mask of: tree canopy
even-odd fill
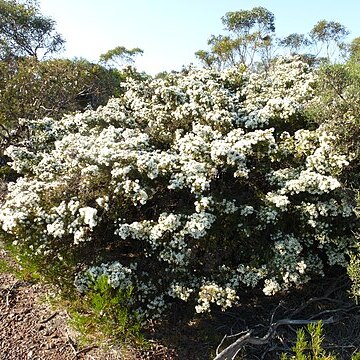
[[[337,50],[345,50],[344,38],[350,33],[345,27],[345,26],[338,22],[332,21],[321,20],[316,23],[312,29],[309,34],[312,44],[315,44],[317,48],[317,52],[316,55],[321,55],[322,50],[325,56],[329,59],[334,55]]]
[[[269,57],[269,50],[271,46],[275,29],[274,15],[269,11],[262,7],[257,7],[250,10],[243,10],[227,13],[221,18],[226,31],[230,34],[225,36],[221,35],[217,36],[212,35],[209,40],[210,50],[209,52],[202,50],[196,52],[196,55],[205,65],[210,66],[216,65],[216,67],[221,68],[228,66],[232,66],[241,63],[251,67],[255,62],[260,60],[264,65],[268,65]]]
[[[338,57],[345,58],[351,49],[345,42],[345,38],[349,33],[345,26],[338,22],[322,20],[316,23],[308,34],[292,33],[282,38],[277,38],[275,32],[275,17],[270,11],[262,7],[256,7],[251,10],[243,10],[227,13],[221,18],[227,35],[211,35],[208,41],[209,50],[200,50],[195,53],[196,56],[204,66],[218,69],[222,69],[236,65],[242,64],[253,69],[257,68],[268,69],[271,62],[278,56],[285,53],[281,49],[289,50],[290,55],[299,54],[312,63],[319,63],[319,61],[330,61]]]
[[[141,55],[143,54],[143,50],[139,48],[128,49],[123,46],[118,46],[114,48],[107,51],[107,52],[100,55],[100,62],[112,66],[110,65],[115,66],[122,67],[126,65],[130,65],[134,63],[134,59],[137,55]]]
[[[63,48],[65,41],[61,35],[55,31],[56,22],[52,19],[43,15],[40,11],[38,2],[34,0],[0,0],[0,60],[6,60],[25,56],[29,56],[37,58],[46,56],[48,54],[54,53],[59,51]]]

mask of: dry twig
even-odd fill
[[[8,307],[10,306],[10,302],[9,300],[10,296],[12,293],[14,289],[19,283],[19,281],[15,281],[13,285],[8,290],[5,297],[6,301],[6,306]]]
[[[48,322],[52,319],[57,315],[58,315],[58,312],[55,312],[48,317],[43,320],[42,320],[38,323],[43,324],[44,324]]]

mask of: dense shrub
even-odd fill
[[[359,144],[360,134],[360,64],[358,60],[358,52],[355,47],[348,62],[344,64],[326,65],[320,68],[316,89],[315,91],[316,95],[309,105],[309,111],[310,115],[315,121],[328,130],[332,131],[336,136],[336,146],[343,152],[348,154],[349,165],[342,175],[342,182],[359,194],[360,194],[360,148]],[[358,241],[356,245],[352,248],[351,262],[348,271],[353,282],[352,289],[353,296],[358,300],[360,293],[360,260],[359,256],[360,245],[359,241],[360,235],[360,231],[358,227],[355,231]],[[360,196],[357,197],[357,216],[360,217]]]
[[[45,116],[50,116],[56,119],[60,118],[65,114],[83,110],[89,107],[96,108],[101,105],[105,105],[111,96],[119,95],[121,75],[116,71],[110,70],[84,60],[73,60],[55,59],[39,61],[31,56],[14,61],[0,62],[0,123],[2,127],[2,139],[4,143],[12,140],[11,136],[19,126],[19,118],[41,118]]]
[[[358,61],[351,60],[344,64],[325,65],[320,68],[316,89],[316,96],[311,103],[309,107],[311,116],[317,123],[322,125],[337,135],[337,145],[345,152],[349,154],[350,166],[347,171],[348,173],[349,186],[360,188],[360,178],[359,174],[360,166],[360,149],[359,145],[360,131],[360,65]]]
[[[355,234],[357,238],[357,243],[352,250],[350,262],[348,268],[348,274],[352,282],[351,291],[351,295],[354,297],[357,304],[359,303],[360,295],[360,229],[358,228]],[[357,202],[357,206],[355,212],[360,220],[360,191],[358,188]],[[360,174],[357,175],[360,177]]]
[[[132,290],[132,300],[128,304],[142,316],[156,317],[176,299],[192,302],[197,312],[206,312],[216,305],[224,309],[235,305],[247,288],[260,287],[268,295],[306,283],[313,275],[324,274],[328,266],[347,265],[347,251],[356,241],[352,231],[356,225],[354,211],[354,194],[339,181],[349,159],[335,145],[338,138],[321,126],[317,127],[305,116],[304,107],[313,96],[314,74],[306,64],[295,58],[278,60],[266,74],[252,74],[239,67],[223,72],[191,69],[162,78],[140,82],[129,80],[123,95],[97,110],[66,116],[59,121],[48,118],[26,122],[30,133],[30,140],[7,149],[13,168],[24,176],[9,185],[9,192],[0,212],[0,220],[5,239],[41,263],[44,272],[62,263],[68,271],[61,276],[73,277],[77,289],[82,292],[92,291],[99,278],[107,278],[109,285],[122,291]]]

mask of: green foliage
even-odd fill
[[[222,68],[239,64],[244,64],[251,67],[258,61],[267,69],[271,56],[272,43],[275,30],[274,15],[269,11],[262,7],[256,7],[251,10],[242,10],[234,12],[228,12],[222,18],[222,22],[229,34],[228,36],[212,36],[207,43],[210,47],[210,51],[199,50],[195,54],[199,60],[209,67],[213,67]]]
[[[358,39],[355,39],[352,44],[350,60],[344,64],[325,65],[320,68],[316,89],[317,96],[309,108],[310,116],[316,121],[324,126],[330,131],[336,134],[338,148],[350,155],[350,164],[343,176],[347,187],[353,189],[359,193],[360,189],[360,149],[359,145],[360,133],[360,64],[357,60],[358,48],[357,49]],[[358,242],[357,247],[350,249],[353,253],[348,272],[350,277],[353,282],[352,289],[352,295],[358,300],[360,292],[360,281],[359,238],[359,230],[356,229]],[[360,209],[360,198],[358,194],[357,201],[357,209]],[[359,210],[357,214],[359,218]]]
[[[205,67],[211,68],[222,69],[241,64],[245,65],[257,71],[262,70],[268,70],[271,63],[279,54],[275,46],[275,41],[282,49],[288,49],[291,55],[300,54],[312,65],[317,65],[321,62],[328,62],[341,56],[346,56],[350,47],[344,42],[348,32],[344,25],[337,22],[322,20],[317,23],[307,35],[294,33],[276,40],[275,33],[275,17],[270,11],[262,7],[256,7],[250,10],[243,10],[226,13],[222,20],[227,35],[212,35],[208,41],[209,51],[200,50],[195,53],[196,56]]]
[[[360,58],[360,37],[355,37],[350,44],[349,49],[350,60],[352,61],[359,62]]]
[[[85,60],[72,60],[54,59],[40,62],[31,58],[21,59],[16,65],[9,65],[5,63],[0,63],[1,80],[0,122],[5,123],[14,121],[19,118],[35,118],[47,116],[58,118],[67,113],[82,110],[88,106],[95,108],[106,103],[109,97],[113,95],[119,88],[118,78],[115,73],[95,64],[90,63]]]
[[[349,180],[349,186],[359,189],[360,185],[359,168],[360,170],[360,148],[358,142],[360,135],[360,64],[354,61],[350,61],[345,64],[324,65],[320,69],[317,82],[316,90],[317,96],[309,108],[310,116],[317,122],[322,124],[330,131],[334,133],[338,136],[338,140],[337,145],[345,152],[350,154],[352,161],[347,173]]]
[[[19,244],[15,242],[12,243],[5,243],[4,247],[7,252],[16,262],[19,266],[14,271],[17,277],[27,280],[36,281],[41,281],[46,283],[53,284],[64,290],[64,294],[68,295],[71,291],[72,285],[69,279],[70,274],[74,271],[75,265],[73,255],[69,253],[64,252],[55,257],[53,256],[45,256],[35,253],[32,244]]]
[[[110,50],[105,53],[100,55],[100,62],[101,62],[108,65],[115,64],[113,65],[122,67],[126,65],[133,64],[135,60],[134,59],[135,56],[143,54],[143,50],[139,48],[127,49],[125,47],[121,46],[114,47],[116,48]]]
[[[129,287],[125,289],[113,289],[109,284],[107,276],[100,276],[95,282],[91,290],[82,298],[78,298],[72,307],[71,313],[72,323],[78,331],[86,337],[94,334],[100,332],[109,336],[116,341],[142,341],[142,337],[140,333],[141,328],[141,324],[136,313],[130,311],[134,295],[133,288]]]
[[[290,50],[290,54],[299,54],[302,49],[307,47],[310,45],[310,41],[304,34],[292,33],[284,38],[279,40],[279,45]]]
[[[82,111],[88,107],[95,108],[106,103],[111,96],[119,95],[121,78],[122,74],[115,70],[110,70],[82,59],[74,60],[53,59],[42,62],[28,56],[14,63],[0,62],[0,118],[2,149],[19,136],[23,135],[19,128],[19,118],[39,118],[47,116],[57,119],[67,113]]]
[[[293,349],[294,355],[290,356],[286,354],[282,354],[281,360],[336,360],[336,356],[330,353],[328,353],[322,348],[322,344],[324,339],[322,322],[320,321],[317,323],[312,323],[308,325],[306,330],[302,329],[298,330],[297,335],[297,340],[295,345]]]
[[[37,58],[40,55],[44,56],[61,50],[65,41],[55,30],[55,21],[41,14],[37,1],[29,0],[0,0],[0,60],[8,60],[25,56],[29,56]]]
[[[351,293],[353,297],[354,297],[357,304],[359,303],[360,295],[360,256],[357,254],[353,254],[349,265],[348,268],[348,274],[350,278],[352,281]]]
[[[6,182],[10,181],[14,181],[17,179],[18,175],[11,167],[6,164],[5,165],[5,161],[1,164],[0,169],[0,197],[1,195],[2,190],[5,190],[6,186]]]
[[[262,7],[256,7],[251,10],[244,10],[233,12],[229,12],[221,19],[227,30],[232,31],[240,35],[244,35],[249,34],[250,30],[254,30],[263,35],[268,34],[275,32],[274,14]]]
[[[135,311],[131,310],[134,296],[133,287],[128,287],[124,289],[114,289],[109,285],[107,276],[101,276],[94,281],[92,287],[85,297],[73,291],[72,283],[68,281],[75,268],[75,264],[72,260],[72,255],[64,253],[60,256],[52,257],[40,256],[33,253],[33,248],[14,243],[6,245],[6,250],[17,262],[20,266],[15,268],[5,261],[0,259],[0,272],[12,272],[20,279],[30,281],[39,281],[55,285],[61,292],[55,300],[55,306],[66,306],[71,316],[71,324],[80,332],[82,341],[85,343],[96,335],[100,341],[106,336],[117,342],[129,341],[143,343],[141,332],[141,323]]]
[[[203,50],[199,50],[195,52],[195,55],[201,62],[206,68],[210,68],[216,63],[217,59],[215,55],[207,51]]]
[[[14,270],[12,266],[6,261],[2,259],[0,259],[0,273],[13,272]]]

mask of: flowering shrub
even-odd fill
[[[338,179],[349,160],[334,145],[337,137],[320,127],[312,129],[304,115],[304,107],[312,95],[312,85],[316,77],[306,64],[296,59],[278,59],[267,74],[253,74],[235,68],[224,72],[190,69],[182,73],[143,82],[129,81],[123,96],[94,111],[66,116],[59,121],[46,118],[27,122],[31,136],[29,141],[7,149],[13,168],[25,176],[9,186],[9,192],[0,212],[0,223],[8,239],[45,259],[48,267],[55,261],[66,262],[70,255],[76,257],[78,265],[73,270],[75,286],[81,292],[88,292],[99,277],[107,277],[110,287],[122,289],[131,288],[134,296],[131,306],[143,317],[157,317],[176,299],[192,302],[197,312],[205,312],[217,305],[225,310],[241,300],[241,294],[248,288],[260,287],[269,295],[305,283],[315,274],[322,274],[328,265],[347,265],[346,251],[355,241],[351,228],[355,226],[353,195]]]

